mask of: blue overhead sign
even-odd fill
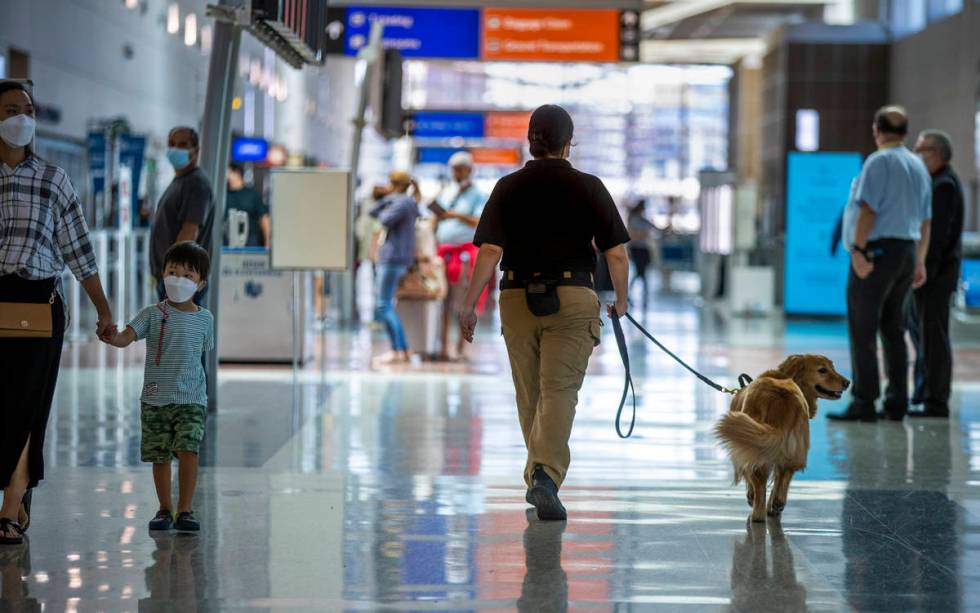
[[[483,114],[478,112],[416,112],[412,118],[410,134],[417,138],[482,138],[485,133],[485,124]]]
[[[846,315],[846,289],[850,260],[849,254],[841,248],[831,255],[831,240],[836,223],[849,197],[851,180],[860,173],[862,161],[859,153],[807,153],[791,152],[788,157],[787,172],[784,309],[787,314],[806,315],[841,316]]]
[[[447,165],[451,157],[456,153],[463,150],[458,148],[446,147],[425,147],[417,149],[417,164],[435,164],[443,166]]]
[[[265,139],[252,137],[238,137],[233,139],[232,148],[232,160],[236,162],[258,162],[265,161],[268,155],[269,144]]]
[[[378,19],[384,24],[383,47],[399,50],[404,57],[415,57],[461,59],[480,59],[480,38],[481,14],[479,9],[453,9],[359,6],[348,6],[346,12],[345,53],[353,56],[368,43],[371,24]]]

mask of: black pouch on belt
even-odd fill
[[[560,309],[560,302],[557,290],[559,284],[559,280],[553,277],[537,276],[527,281],[526,289],[526,299],[529,310],[536,316],[541,317],[557,313]]]

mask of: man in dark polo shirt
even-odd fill
[[[953,362],[949,330],[950,304],[959,281],[962,252],[962,235],[964,219],[964,197],[960,180],[950,166],[953,152],[950,138],[944,131],[926,130],[919,135],[915,150],[922,158],[932,178],[932,214],[931,237],[926,258],[927,282],[913,293],[916,326],[909,326],[917,352],[915,366],[916,392],[913,397],[913,404],[923,404],[923,410],[909,413],[909,417],[948,417]]]
[[[150,261],[151,273],[156,280],[159,298],[163,301],[166,297],[162,276],[165,255],[169,248],[178,242],[195,241],[210,253],[212,228],[214,212],[212,191],[209,179],[198,166],[199,152],[199,136],[192,127],[177,127],[169,131],[167,157],[177,174],[160,199],[152,227],[150,241]],[[199,305],[203,305],[207,291],[206,287],[194,300]]]

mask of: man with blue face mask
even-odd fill
[[[213,218],[214,214],[213,195],[209,179],[198,166],[199,146],[199,135],[193,128],[181,126],[171,130],[168,137],[167,157],[175,172],[175,177],[162,195],[155,214],[150,241],[150,258],[151,272],[157,282],[157,290],[161,301],[167,297],[162,278],[163,265],[167,251],[175,244],[186,241],[195,241],[210,253]],[[203,305],[205,292],[201,292],[194,302]]]

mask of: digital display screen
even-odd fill
[[[258,162],[265,161],[268,155],[269,146],[266,139],[246,137],[238,137],[233,140],[232,147],[232,160],[236,162]]]
[[[831,255],[831,243],[834,230],[848,199],[852,179],[861,172],[862,156],[856,152],[833,152],[807,153],[793,152],[788,155],[786,201],[786,226],[784,280],[784,311],[790,315],[846,316],[846,289],[850,259],[843,247],[838,247],[836,254]]]

